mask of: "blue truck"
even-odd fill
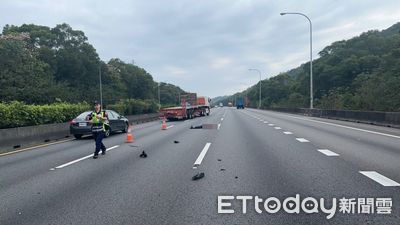
[[[236,100],[236,105],[237,109],[244,109],[244,101],[243,97],[237,97]]]

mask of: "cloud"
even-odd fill
[[[250,86],[258,81],[257,74],[250,73],[247,69],[251,67],[261,70],[265,78],[296,67],[309,60],[309,29],[307,19],[293,15],[280,16],[279,13],[285,11],[296,11],[306,13],[313,21],[313,57],[317,57],[320,50],[335,41],[347,39],[371,29],[384,29],[400,21],[400,1],[396,0],[377,1],[373,0],[307,0],[303,1],[293,0],[280,1],[264,0],[240,0],[236,1],[224,0],[205,1],[191,0],[172,0],[168,1],[154,0],[120,0],[116,1],[94,0],[13,0],[0,3],[0,26],[7,24],[20,25],[24,23],[32,23],[50,26],[66,22],[76,29],[83,30],[104,61],[117,57],[128,62],[134,60],[136,65],[143,67],[154,76],[155,80],[176,84],[188,91],[197,92],[202,95],[214,96],[230,94],[243,89],[246,84]]]
[[[184,69],[179,67],[173,66],[168,66],[164,68],[166,75],[172,78],[179,78],[181,79],[187,77],[188,72]]]
[[[232,60],[230,58],[222,57],[220,58],[215,59],[211,62],[210,67],[213,69],[219,69],[224,68],[232,64]]]

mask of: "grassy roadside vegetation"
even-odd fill
[[[22,102],[14,101],[7,103],[0,103],[0,118],[2,118],[0,121],[0,129],[17,127],[39,125],[43,124],[56,123],[66,122],[71,120],[82,112],[89,109],[91,107],[86,103],[60,103],[40,105],[29,105]]]
[[[68,122],[84,111],[91,110],[92,106],[86,102],[80,103],[59,103],[39,105],[27,104],[17,101],[13,101],[8,103],[0,103],[0,125],[0,129],[47,124]],[[112,105],[108,105],[105,109],[111,109],[116,111],[123,115],[130,115],[146,113],[153,113],[158,111],[158,104],[152,100],[141,100],[129,99],[127,100],[122,100]]]

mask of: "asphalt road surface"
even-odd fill
[[[296,115],[250,109],[240,110],[225,107],[212,109],[211,115],[186,121],[168,122],[168,130],[162,130],[160,121],[136,125],[132,131],[135,139],[133,143],[124,143],[126,134],[116,134],[104,140],[105,144],[109,149],[106,155],[94,160],[90,157],[94,149],[93,139],[74,140],[0,157],[0,224],[199,224],[396,224],[400,224],[400,137],[400,131],[396,129],[339,121],[313,118]],[[330,219],[322,208],[320,198],[324,199],[325,208],[331,209],[336,198],[336,209]],[[199,124],[213,124],[212,129],[188,129]],[[247,196],[252,199],[246,202],[246,214],[240,196]],[[201,180],[191,180],[198,173],[206,174]],[[148,154],[147,158],[138,157],[143,150]],[[262,199],[257,204],[254,200],[257,196]],[[284,200],[289,197],[293,198],[284,204]]]

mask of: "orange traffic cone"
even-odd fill
[[[163,130],[167,130],[167,126],[165,118],[164,117],[161,128]]]
[[[127,132],[126,141],[124,142],[129,143],[130,143],[134,141],[134,138],[131,132],[131,127],[130,125]]]

